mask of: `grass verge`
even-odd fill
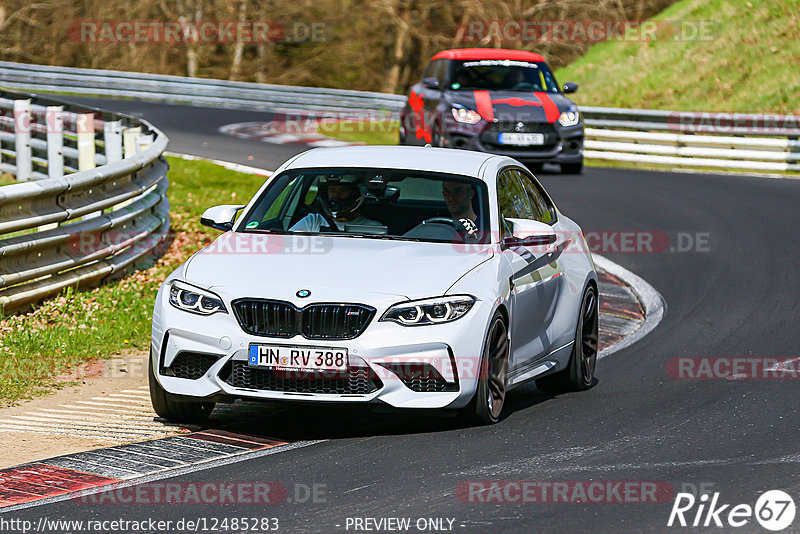
[[[397,145],[399,138],[399,120],[395,119],[373,120],[339,120],[331,122],[321,122],[317,127],[317,132],[328,137],[348,142],[375,145]]]
[[[89,361],[115,354],[131,348],[145,350],[149,347],[150,327],[154,299],[159,286],[166,276],[197,250],[215,238],[220,232],[199,225],[199,216],[208,206],[224,203],[245,203],[264,181],[263,177],[234,172],[204,161],[188,161],[177,158],[168,158],[171,167],[169,173],[170,185],[169,194],[173,240],[165,255],[150,269],[136,272],[120,281],[83,291],[68,290],[60,296],[45,302],[29,313],[4,317],[0,321],[0,405],[14,404],[21,400],[40,396],[71,382],[63,379]]]
[[[759,0],[731,2],[727,0],[680,0],[650,20],[657,22],[656,40],[647,42],[625,41],[608,41],[592,46],[585,55],[555,72],[559,82],[572,81],[582,84],[577,103],[596,106],[703,111],[800,113],[800,81],[796,67],[800,61],[800,0]]]

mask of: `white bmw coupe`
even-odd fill
[[[223,205],[207,209],[200,221],[225,233],[171,274],[157,293],[152,324],[150,389],[154,410],[166,420],[202,422],[218,403],[240,399],[278,402],[369,403],[401,408],[458,410],[475,424],[495,423],[501,418],[507,391],[533,380],[545,391],[583,390],[593,385],[598,345],[598,287],[593,262],[579,226],[559,211],[535,177],[515,159],[490,154],[435,148],[373,146],[315,149],[292,158],[275,171],[246,206]]]

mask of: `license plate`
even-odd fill
[[[519,145],[544,145],[544,135],[541,133],[498,133],[498,143],[502,144]]]
[[[348,349],[324,347],[257,344],[256,344],[251,344],[249,348],[248,366],[261,367],[283,370],[316,371],[343,370],[348,369]]]

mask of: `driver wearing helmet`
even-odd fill
[[[350,176],[341,177],[330,177],[320,184],[321,199],[327,206],[339,231],[344,231],[348,225],[372,226],[380,227],[384,226],[380,222],[369,219],[357,213],[364,201],[364,197],[354,177]],[[318,232],[324,227],[330,227],[329,223],[321,213],[310,213],[291,227],[290,231],[301,232]]]

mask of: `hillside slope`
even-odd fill
[[[576,100],[585,105],[680,110],[800,113],[800,0],[680,0],[652,19],[656,21],[713,21],[709,39],[679,41],[669,40],[670,24],[659,23],[656,42],[603,42],[592,47],[587,54],[555,72],[560,82],[574,81],[582,84]]]

